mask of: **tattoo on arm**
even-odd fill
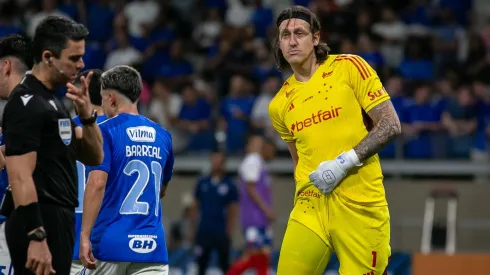
[[[387,100],[370,110],[368,114],[373,121],[374,127],[368,134],[354,149],[357,154],[360,161],[363,161],[377,153],[381,149],[397,135],[401,134],[401,125],[397,114],[390,100]]]

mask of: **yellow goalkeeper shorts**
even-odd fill
[[[281,249],[277,275],[310,275],[323,274],[331,255],[335,250],[340,263],[339,275],[381,275],[385,273],[391,253],[390,242],[390,216],[387,206],[365,206],[352,203],[333,193],[324,195],[312,185],[299,194],[296,199],[295,205],[291,213]]]

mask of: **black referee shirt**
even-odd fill
[[[6,148],[6,156],[22,155],[31,152],[37,152],[37,162],[33,177],[40,203],[53,204],[73,208],[78,206],[76,160],[76,146],[75,125],[72,121],[69,113],[65,107],[54,95],[54,91],[50,90],[31,74],[27,74],[15,88],[9,98],[4,110],[3,119],[3,127],[4,141]]]

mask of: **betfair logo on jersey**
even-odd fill
[[[156,131],[153,127],[143,126],[140,126],[136,127],[130,127],[126,129],[127,134],[130,139],[135,142],[155,142]]]
[[[381,97],[387,93],[384,87],[382,87],[382,88],[374,92],[368,92],[368,94],[367,94],[370,100],[371,101],[372,101],[376,99]]]
[[[343,108],[341,107],[334,107],[332,106],[330,110],[325,110],[327,111],[320,110],[316,113],[312,113],[310,117],[308,117],[301,121],[297,121],[293,123],[292,124],[290,130],[293,137],[296,133],[300,132],[305,129],[315,125],[329,120],[338,117],[341,109]]]
[[[322,194],[319,193],[311,190],[307,190],[309,191],[303,191],[299,193],[298,197],[306,197],[321,198]]]

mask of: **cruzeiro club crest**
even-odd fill
[[[60,137],[64,144],[68,146],[71,142],[72,137],[72,133],[71,120],[69,119],[58,119],[58,125],[59,133]]]

